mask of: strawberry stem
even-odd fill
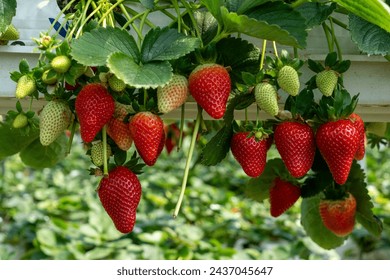
[[[277,45],[276,47],[276,43],[277,42],[273,41],[273,45],[274,53],[276,57],[280,57],[278,55]]]
[[[71,149],[72,145],[75,132],[76,128],[76,122],[77,121],[73,120],[71,128],[71,134],[69,138],[69,140],[67,146],[66,155],[70,154]]]
[[[262,51],[261,55],[260,70],[262,70],[264,66],[265,56],[266,50],[267,40],[263,40]]]
[[[183,140],[183,135],[185,114],[185,102],[181,107],[181,114],[180,125],[180,129],[179,142],[177,146],[177,151],[179,151],[181,149]]]
[[[103,149],[103,173],[104,177],[107,177],[108,175],[108,167],[107,150],[107,125],[104,125],[102,131]]]
[[[189,172],[191,160],[193,155],[194,150],[199,129],[202,118],[202,109],[198,104],[198,110],[197,117],[195,123],[193,132],[191,142],[188,153],[182,182],[180,195],[178,200],[174,211],[173,218],[176,218],[178,214],[183,200],[186,187],[188,179]]]

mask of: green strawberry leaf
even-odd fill
[[[257,9],[255,9],[250,11],[244,15],[239,15],[236,13],[229,12],[226,8],[222,7],[221,10],[226,30],[232,33],[235,32],[240,32],[253,37],[275,41],[281,44],[302,48],[306,46],[306,42],[307,34],[305,20],[299,12],[293,10],[286,4],[279,2],[268,2]]]
[[[301,194],[302,198],[306,198],[311,197],[317,195],[322,192],[325,188],[333,184],[333,180],[332,175],[328,172],[318,172],[320,173],[315,173],[315,174],[308,177],[304,182],[301,188]]]
[[[385,30],[385,31],[390,32],[390,18],[389,9],[388,5],[381,0],[369,0],[371,1],[363,0],[332,0],[335,2],[357,16],[361,17],[369,22],[378,26]]]
[[[373,214],[372,210],[374,206],[368,193],[367,186],[365,179],[365,174],[363,170],[357,162],[355,161],[352,166],[346,185],[348,187],[349,191],[355,198],[357,203],[356,216],[357,221],[369,232],[377,237],[379,237],[383,229],[382,222]]]
[[[132,58],[137,63],[140,61],[140,56],[138,48],[134,38],[126,31],[116,28],[106,27],[108,28],[99,28],[83,34],[80,38],[76,39],[72,42],[72,50],[71,54],[73,58],[81,64],[88,66],[102,66],[106,65],[107,59],[112,53],[119,52]]]
[[[16,14],[17,1],[15,0],[0,0],[0,34],[4,32],[11,23],[12,19]]]
[[[330,52],[332,53],[328,53],[325,59],[325,66],[327,66],[331,68],[332,67],[337,63],[337,52]]]
[[[218,42],[216,46],[220,61],[219,61],[222,65],[231,67],[230,75],[233,83],[238,82],[243,82],[241,72],[248,72],[254,74],[258,73],[260,62],[260,50],[256,46],[249,42],[240,38],[235,38],[231,37],[231,38],[222,39],[222,40]]]
[[[152,29],[147,33],[144,39],[141,50],[141,59],[143,63],[154,61],[158,61],[171,60],[177,59],[191,52],[200,46],[200,40],[196,38],[187,36],[181,33],[178,33],[177,30],[166,27],[162,29],[158,27],[159,28]]]
[[[363,19],[359,17],[354,15],[349,15],[349,28],[350,26],[352,40],[356,43],[358,47],[361,51],[370,55],[384,55],[390,54],[390,32],[388,32],[374,24],[370,23]]]
[[[25,59],[21,59],[20,63],[19,64],[19,70],[21,74],[28,74],[30,71],[30,67],[28,61]]]
[[[203,44],[205,45],[209,44],[216,35],[217,35],[218,31],[218,23],[216,19],[210,12],[202,11],[195,11],[194,13],[194,17],[196,21],[199,31],[200,32]]]
[[[150,10],[153,10],[155,6],[154,0],[139,0],[140,3],[146,8]]]
[[[308,59],[308,68],[313,71],[313,72],[318,73],[326,69],[324,67],[320,62],[317,62],[311,59]]]
[[[216,19],[221,25],[223,21],[221,13],[221,7],[224,6],[224,0],[201,0],[202,3],[207,9]]]
[[[19,152],[33,141],[39,136],[38,122],[39,122],[38,118],[31,119],[32,125],[28,127],[24,130],[25,129],[17,129],[13,128],[12,123],[14,118],[12,118],[7,115],[6,122],[0,122],[0,158],[2,158],[13,155]],[[15,117],[17,114],[15,112]]]
[[[331,68],[335,71],[339,73],[343,73],[347,71],[350,68],[351,62],[350,60],[342,60],[344,61],[339,61]]]
[[[40,169],[54,166],[63,159],[65,158],[66,154],[67,138],[64,133],[55,141],[48,146],[44,146],[40,143],[40,139],[36,138],[33,142],[23,149],[19,154],[21,159],[24,164],[33,168]]]
[[[286,100],[284,109],[289,111],[292,113],[293,117],[300,116],[304,118],[302,119],[311,119],[315,114],[315,107],[316,103],[314,101],[314,92],[305,88],[296,96],[292,96],[290,95]]]
[[[274,179],[279,176],[279,173],[288,174],[288,172],[283,161],[279,158],[268,160],[263,173],[259,177],[250,179],[244,189],[244,195],[248,198],[252,199],[259,202],[264,202],[262,201],[269,198],[269,190],[273,184]]]
[[[315,26],[321,25],[332,13],[336,8],[337,6],[334,2],[330,5],[325,4],[308,2],[309,3],[305,3],[297,8],[296,10],[300,12],[302,16],[306,19],[306,24],[308,28],[311,28]]]
[[[221,162],[226,156],[230,149],[230,142],[233,135],[233,125],[225,125],[215,134],[202,150],[201,159],[201,164],[208,166],[214,166]]]
[[[328,250],[336,248],[342,245],[345,239],[334,235],[331,231],[326,228],[322,222],[319,210],[320,197],[318,195],[303,199],[301,205],[301,223],[307,234],[313,241],[323,248]]]
[[[131,56],[129,56],[123,53],[113,53],[108,57],[107,64],[111,72],[115,74],[118,78],[122,80],[127,84],[136,88],[156,88],[165,84],[171,79],[172,75],[172,68],[168,61],[158,61],[146,63],[147,64],[138,65]]]

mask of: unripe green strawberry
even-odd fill
[[[27,116],[23,113],[19,113],[15,118],[12,124],[14,128],[21,128],[25,127],[28,123],[28,119]]]
[[[263,110],[267,113],[273,116],[277,115],[279,111],[278,102],[278,97],[277,92],[274,86],[268,83],[264,82],[256,85],[255,90],[255,99],[257,104],[259,108]]]
[[[115,75],[111,75],[108,80],[108,83],[111,89],[116,92],[120,92],[124,90],[126,87],[126,85],[124,81],[120,79],[116,76]]]
[[[21,76],[17,83],[16,88],[15,94],[16,98],[21,99],[32,94],[36,91],[36,83],[34,79],[30,76],[26,74],[26,75]]]
[[[332,70],[324,70],[316,75],[316,84],[321,93],[326,96],[331,96],[337,84],[338,77],[338,73],[336,71]]]
[[[13,24],[9,25],[7,29],[0,35],[0,40],[8,41],[13,40],[18,40],[19,38],[19,33]]]
[[[51,65],[54,70],[58,73],[66,73],[69,69],[71,65],[71,61],[70,58],[64,55],[58,55],[60,56],[56,56],[51,62]]]
[[[93,164],[97,166],[98,167],[103,165],[104,164],[103,149],[103,142],[99,142],[97,143],[92,145],[91,152],[91,157]],[[111,148],[108,144],[107,146],[106,152],[107,156],[107,158],[112,155]]]
[[[371,133],[376,135],[380,137],[385,137],[387,128],[387,123],[385,122],[370,122],[372,123],[368,123],[366,128],[367,132],[367,133]]]
[[[278,74],[277,81],[280,87],[291,96],[296,96],[299,92],[300,84],[298,74],[296,70],[292,67],[288,65],[284,65],[279,71]]]
[[[57,77],[54,73],[56,72],[51,72],[50,70],[46,70],[43,74],[42,76],[42,80],[45,84],[50,85],[52,85],[56,83],[57,81]]]
[[[187,98],[189,93],[188,88],[188,82],[186,77],[179,75],[175,74],[171,79],[168,84],[162,87],[158,87],[157,92],[158,108],[161,113],[166,113],[170,112],[174,110],[180,106],[185,102]]]
[[[62,101],[49,101],[45,106],[39,116],[40,120],[40,141],[43,146],[48,146],[58,138],[70,124],[72,117],[71,111],[66,103]]]

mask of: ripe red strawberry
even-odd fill
[[[129,125],[130,133],[135,145],[138,152],[145,163],[149,166],[154,165],[164,146],[165,140],[164,124],[162,120],[159,116],[154,114],[150,112],[139,112],[130,119]]]
[[[69,125],[72,119],[72,113],[69,107],[65,102],[61,101],[54,101],[54,100],[47,103],[41,112],[39,116],[40,136],[40,141],[43,146],[47,146],[54,142],[65,130]]]
[[[108,134],[114,141],[120,149],[125,151],[129,150],[131,146],[133,141],[130,132],[129,126],[121,120],[113,117],[109,122],[107,128],[107,132]]]
[[[98,190],[98,195],[104,208],[112,220],[117,230],[123,233],[129,233],[132,231],[136,221],[136,212],[141,196],[142,191],[140,182],[135,174],[127,168],[123,166],[118,166],[109,172],[109,176],[102,179],[100,182]]]
[[[186,77],[179,75],[175,74],[171,79],[168,84],[167,84],[162,87],[158,87],[157,92],[158,108],[161,113],[166,113],[170,112],[174,110],[183,104],[187,100],[188,94],[188,82]]]
[[[358,131],[360,136],[359,145],[356,153],[354,158],[357,160],[362,160],[364,157],[365,153],[366,141],[366,137],[364,123],[363,121],[359,115],[355,113],[352,113],[349,117],[349,118],[353,123],[355,127]]]
[[[277,177],[274,181],[272,186],[270,189],[270,210],[271,216],[275,217],[279,216],[289,209],[299,198],[301,194],[301,188],[287,181],[282,180],[281,178]]]
[[[246,174],[251,177],[257,177],[261,175],[264,170],[266,164],[266,160],[268,147],[266,138],[257,141],[255,135],[250,135],[250,132],[238,132],[233,135],[231,142],[231,150],[233,155],[240,165]]]
[[[165,147],[168,153],[169,154],[170,154],[175,146],[177,146],[177,142],[179,141],[180,135],[180,130],[176,124],[174,123],[173,123],[169,125],[165,125],[165,127],[164,128],[166,137],[165,142]]]
[[[115,103],[113,98],[104,86],[98,83],[92,83],[84,86],[81,90],[76,98],[75,107],[79,120],[81,137],[84,142],[89,143],[94,139],[96,135],[111,118],[115,109]]]
[[[189,90],[194,99],[212,118],[219,119],[223,117],[226,109],[226,105],[231,89],[231,80],[228,71],[223,66],[216,64],[203,64],[205,65],[200,65],[195,68],[190,75],[188,80],[189,84]]]
[[[274,132],[274,137],[275,145],[281,156],[288,170],[292,176],[298,178],[303,176],[310,170],[313,163],[316,149],[315,143],[315,139],[313,131],[309,125],[292,121],[291,120],[278,124]]]
[[[353,230],[355,222],[356,206],[356,199],[355,199],[350,192],[346,198],[337,200],[321,200],[320,202],[319,209],[321,218],[325,226],[336,235],[342,237],[350,234]]]
[[[338,120],[322,124],[318,129],[316,135],[316,143],[318,148],[326,162],[331,172],[336,183],[341,185],[345,183],[348,177],[353,160],[360,142],[360,135],[351,120]]]

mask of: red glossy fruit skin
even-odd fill
[[[146,165],[153,166],[157,160],[158,157],[161,153],[165,143],[165,137],[164,124],[162,120],[159,116],[154,114],[150,112],[139,112],[132,117],[129,123],[130,134],[136,147],[138,152]]]
[[[120,149],[125,151],[129,150],[132,144],[133,140],[131,136],[128,124],[117,118],[113,117],[109,122],[107,128],[107,133],[114,141]]]
[[[104,208],[112,220],[117,230],[123,233],[129,233],[132,231],[136,221],[136,212],[141,196],[142,191],[140,182],[135,174],[127,168],[123,166],[118,166],[111,170],[108,177],[102,179],[99,184],[98,193],[99,198]]]
[[[267,144],[267,140],[265,139],[256,142],[255,135],[248,138],[249,132],[239,132],[234,134],[231,140],[231,150],[233,155],[238,162],[241,166],[243,170],[248,176],[252,177],[256,177],[260,176],[263,172],[266,164],[267,151],[268,149]]]
[[[320,202],[319,209],[321,218],[326,228],[333,232],[337,236],[343,237],[349,234],[353,231],[355,223],[356,205],[356,199],[349,193],[347,198],[343,200],[321,200]]]
[[[84,86],[76,97],[75,106],[76,111],[80,124],[80,131],[81,137],[84,142],[89,143],[93,141],[96,135],[103,127],[106,124],[110,121],[115,109],[115,103],[113,98],[104,86],[98,83],[92,83]]]
[[[205,65],[200,65],[193,70],[188,79],[189,85],[189,91],[198,104],[214,119],[218,119],[222,118],[226,110],[226,105],[231,89],[231,80],[228,71],[223,66],[216,64],[203,64]]]
[[[365,131],[364,122],[361,117],[357,114],[356,113],[352,113],[349,118],[353,123],[355,127],[358,131],[360,136],[359,145],[356,153],[354,158],[357,160],[361,160],[363,159],[365,154],[366,140],[366,136]]]
[[[360,141],[360,136],[358,131],[349,119],[345,120],[340,120],[322,124],[318,129],[316,135],[316,144],[320,152],[328,166],[336,183],[342,185],[346,182],[349,175],[350,169]]]
[[[301,188],[287,181],[282,180],[282,179],[278,177],[274,179],[273,185],[270,189],[270,210],[271,216],[276,217],[280,216],[292,206],[299,198],[301,194]]]
[[[278,124],[274,132],[274,139],[275,145],[290,174],[294,177],[298,178],[303,176],[311,169],[314,159],[316,147],[314,133],[309,125],[297,122],[288,121]]]

